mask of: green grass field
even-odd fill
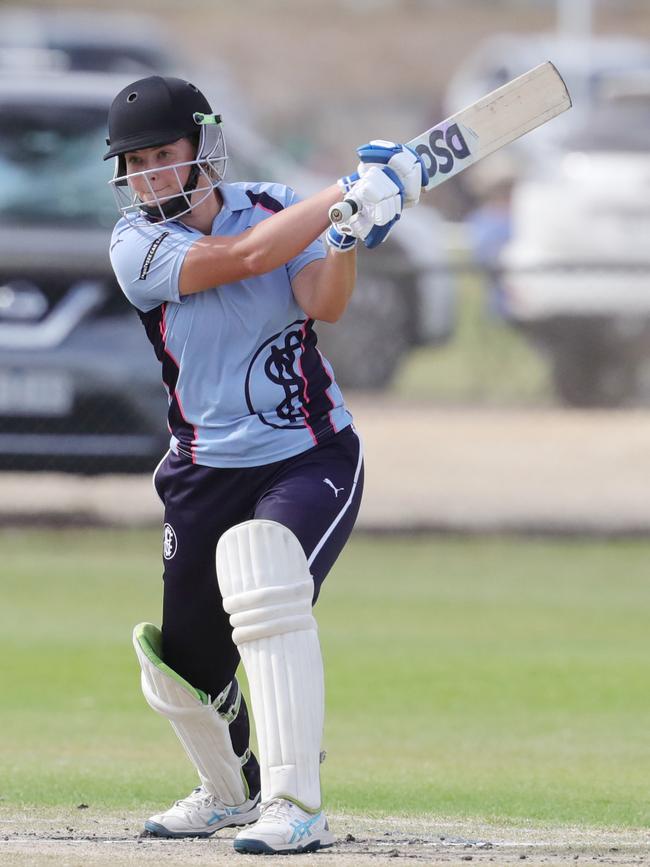
[[[328,580],[318,610],[326,667],[328,700],[323,779],[327,804],[334,810],[371,814],[424,814],[520,821],[532,820],[602,826],[645,826],[650,820],[650,763],[649,542],[540,542],[488,539],[398,539],[358,537],[351,543]],[[3,805],[74,806],[80,802],[107,809],[151,808],[166,804],[191,788],[195,777],[166,723],[147,707],[139,691],[138,672],[129,634],[135,621],[159,618],[160,573],[158,532],[3,531],[1,541],[0,676],[0,796]]]

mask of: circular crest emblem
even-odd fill
[[[174,529],[169,523],[164,523],[163,548],[163,553],[164,559],[169,560],[173,558],[177,549],[177,538]]]
[[[262,344],[254,354],[246,375],[246,400],[251,413],[257,415],[261,422],[275,428],[301,429],[305,427],[303,408],[305,381],[300,367],[304,346],[303,320],[297,320]]]

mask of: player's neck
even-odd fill
[[[190,213],[182,217],[180,221],[191,228],[196,229],[206,234],[211,234],[212,225],[215,218],[220,211],[223,205],[223,201],[218,189],[214,189],[214,196],[209,196],[192,209]]]

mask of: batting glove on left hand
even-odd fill
[[[325,238],[327,244],[330,248],[342,252],[352,251],[357,245],[357,237],[350,234],[346,234],[340,231],[332,223],[327,232]]]
[[[412,207],[418,203],[421,191],[428,181],[428,173],[423,158],[408,146],[384,140],[374,140],[358,148],[357,152],[361,160],[358,167],[358,172],[361,177],[368,171],[371,166],[387,166],[396,173],[404,187],[404,207]]]

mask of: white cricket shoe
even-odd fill
[[[284,799],[275,799],[262,806],[260,819],[251,827],[239,832],[234,841],[234,848],[238,853],[259,854],[300,853],[313,851],[331,846],[334,842],[334,838],[330,831],[326,817],[322,811],[312,814],[305,811],[292,802]]]
[[[209,837],[223,827],[245,825],[255,822],[259,817],[259,793],[255,799],[249,800],[238,806],[227,806],[203,786],[199,786],[186,798],[178,801],[164,813],[154,815],[144,823],[145,830],[155,836],[169,838],[198,837]]]

